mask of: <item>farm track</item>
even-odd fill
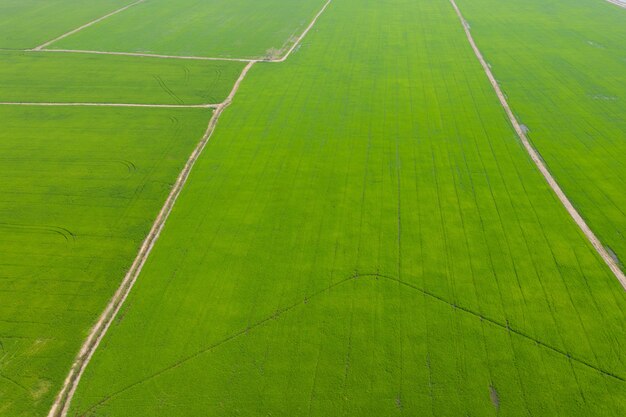
[[[149,233],[143,242],[137,255],[120,285],[86,338],[64,382],[61,390],[55,399],[48,414],[48,417],[67,416],[71,402],[84,371],[96,350],[131,291],[172,210],[174,205],[184,186],[195,163],[210,139],[221,114],[231,103],[242,82],[253,65],[258,62],[284,62],[298,46],[333,0],[327,0],[321,10],[317,13],[309,24],[283,57],[273,60],[249,60],[239,76],[227,98],[216,107],[205,133],[184,166],[157,217]]]
[[[607,250],[572,204],[546,166],[538,152],[533,146],[520,125],[512,111],[504,94],[501,89],[490,68],[476,44],[471,34],[468,24],[454,0],[450,1],[462,25],[467,38],[474,52],[498,97],[499,101],[515,131],[532,160],[569,214],[595,249],[598,254],[610,269],[626,291],[626,276],[616,261]]]
[[[161,54],[121,52],[85,50],[61,49],[46,49],[46,47],[59,40],[76,33],[83,29],[88,27],[115,14],[123,11],[145,0],[141,0],[137,2],[127,6],[101,18],[93,21],[44,44],[32,49],[23,50],[22,52],[41,52],[74,53],[108,55],[130,56],[167,59],[196,60],[223,61],[248,62],[248,63],[261,62],[272,62],[277,63],[284,62],[300,43],[326,9],[332,0],[328,0],[305,29],[282,57],[276,58],[238,58],[216,57],[188,56],[181,56]]]
[[[69,106],[74,107],[128,107],[151,108],[218,108],[222,104],[198,104],[194,105],[174,104],[143,104],[121,103],[93,103],[71,102],[66,103],[60,102],[55,103],[49,102],[0,102],[0,106],[32,106],[65,107]]]
[[[626,9],[626,2],[623,2],[619,0],[605,0],[608,1],[608,2],[618,6]]]
[[[37,51],[42,49],[52,44],[53,43],[72,35],[82,30],[95,24],[108,18],[124,11],[136,5],[144,2],[146,0],[139,0],[101,17],[87,23],[77,28],[47,42],[38,46],[33,49]]]
[[[41,52],[64,53],[94,54],[101,55],[128,56],[153,58],[162,59],[198,60],[211,61],[224,61],[247,62],[254,62],[263,61],[260,59],[235,58],[219,57],[186,56],[184,56],[145,53],[120,52],[85,50],[61,49],[28,49],[21,52]],[[265,62],[273,62],[270,60],[265,60]]]

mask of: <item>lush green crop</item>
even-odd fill
[[[90,326],[103,310],[129,266],[178,173],[204,131],[210,111],[205,109],[181,109],[41,108],[10,106],[0,106],[0,229],[0,416],[45,416]]]
[[[1,0],[0,5],[0,48],[21,49],[32,48],[57,37],[86,23],[129,4],[130,0],[5,0]]]
[[[626,10],[602,0],[510,1],[482,0],[460,0],[459,5],[470,24],[478,45],[483,51],[520,121],[528,127],[530,137],[563,188],[596,233],[617,255],[623,264],[626,260],[626,121],[624,103],[626,99]]]
[[[284,64],[259,64],[253,68],[197,165],[120,316],[86,370],[73,404],[72,415],[124,416],[255,415],[379,416],[396,414],[446,416],[623,416],[626,410],[625,293],[559,203],[519,143],[465,37],[461,24],[446,0],[336,0],[298,50]]]
[[[0,52],[0,102],[98,102],[121,103],[174,104],[195,104],[218,103],[224,100],[230,91],[244,64],[239,62],[178,60],[102,55],[49,53],[45,52]]]
[[[236,0],[177,0],[152,0],[140,4],[78,33],[53,44],[50,48],[61,48],[187,55],[234,57],[254,57],[273,56],[292,44],[292,40],[306,27],[314,15],[323,6],[324,0]]]

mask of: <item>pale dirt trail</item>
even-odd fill
[[[84,371],[100,343],[132,289],[171,212],[174,205],[195,163],[210,139],[221,114],[231,103],[242,82],[253,65],[258,62],[269,62],[265,60],[250,60],[243,70],[225,101],[218,105],[201,140],[195,148],[177,179],[154,223],[149,233],[143,242],[138,253],[125,277],[100,317],[89,333],[79,352],[61,389],[50,409],[47,417],[66,417],[73,397]],[[328,0],[321,10],[314,18],[311,23],[299,37],[283,58],[271,62],[282,62],[293,52],[313,26],[332,0]]]
[[[301,42],[306,35],[312,28],[318,19],[326,9],[332,0],[328,0],[321,9],[312,20],[309,25],[296,40],[294,43],[284,56],[280,58],[263,60],[263,62],[284,62],[295,49]]]
[[[605,0],[613,4],[623,8],[626,8],[626,2],[623,2],[619,0]]]
[[[56,107],[129,107],[152,108],[216,108],[220,106],[220,104],[208,104],[186,105],[164,104],[143,104],[121,103],[93,103],[71,102],[66,103],[60,102],[0,102],[0,106],[33,106]]]
[[[25,52],[45,52],[68,53],[96,54],[105,55],[113,55],[128,56],[143,57],[167,59],[196,60],[223,61],[250,62],[276,62],[274,63],[284,62],[296,48],[311,29],[319,18],[330,4],[332,0],[328,0],[317,14],[284,55],[279,58],[238,58],[191,56],[185,56],[145,53],[121,52],[85,50],[63,49],[46,49],[44,48],[57,40],[61,39],[61,37],[33,49],[24,51]],[[96,22],[94,21],[63,36],[64,37],[68,36]],[[115,13],[122,11],[121,9]],[[108,17],[106,16],[98,20]]]
[[[179,175],[164,205],[158,215],[148,235],[141,246],[138,254],[118,289],[102,314],[90,332],[77,357],[73,364],[69,374],[66,378],[61,391],[54,402],[48,415],[49,417],[66,416],[69,408],[70,402],[74,394],[85,368],[127,297],[136,281],[143,266],[160,234],[169,215],[195,163],[211,137],[220,115],[231,102],[242,81],[255,62],[251,62],[243,70],[227,99],[217,107],[209,123],[207,130],[187,161],[183,169]]]
[[[573,219],[621,284],[626,291],[626,277],[615,260],[609,253],[587,224],[582,217],[574,207],[546,166],[542,159],[527,137],[514,115],[499,85],[477,46],[470,32],[469,27],[460,10],[454,0],[450,1],[462,25],[468,40],[474,52],[485,72],[498,98],[517,134],[530,157],[558,198]]]
[[[132,7],[145,1],[146,0],[139,0],[135,2],[114,11],[106,15],[85,24],[73,30],[62,35],[32,49],[36,51],[42,50],[53,43],[72,35],[80,31],[97,23],[110,17],[126,10]]]
[[[209,57],[195,56],[187,56],[169,55],[145,53],[119,52],[84,50],[62,49],[32,49],[30,50],[24,50],[21,52],[37,52],[60,53],[73,53],[86,54],[109,55],[143,57],[150,58],[169,59],[192,60],[217,61],[253,62],[259,61],[258,59],[236,58]]]

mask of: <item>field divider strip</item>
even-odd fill
[[[259,59],[238,58],[218,57],[186,56],[169,55],[146,53],[122,52],[107,51],[85,50],[63,49],[28,49],[21,52],[31,52],[66,53],[88,54],[107,55],[121,56],[142,57],[150,58],[169,59],[192,60],[217,61],[252,62],[259,62]]]
[[[280,58],[276,59],[272,59],[262,60],[264,62],[284,62],[290,55],[300,44],[303,39],[312,28],[315,24],[318,19],[323,13],[333,0],[328,0],[324,5],[321,10],[317,13],[313,19],[307,27],[296,40],[284,56]]]
[[[159,54],[132,52],[121,52],[105,51],[85,50],[63,49],[48,49],[45,47],[62,38],[61,36],[57,39],[33,49],[25,50],[23,52],[46,52],[69,53],[97,54],[106,55],[113,55],[169,59],[198,60],[223,61],[250,62],[260,62],[277,63],[284,62],[298,46],[315,24],[317,20],[324,12],[333,0],[328,0],[318,13],[314,17],[310,23],[283,56],[279,58],[239,58],[217,57],[189,56],[183,56]],[[63,36],[68,36],[96,22],[95,21]],[[131,7],[131,4],[125,8]]]
[[[110,327],[133,287],[172,210],[174,205],[186,182],[194,165],[210,139],[221,114],[232,102],[236,93],[247,74],[254,64],[266,60],[250,60],[243,70],[226,99],[217,106],[202,138],[190,156],[172,188],[149,233],[143,242],[137,255],[123,280],[90,332],[76,357],[60,391],[50,409],[47,417],[66,417],[68,413],[70,404],[82,376],[94,353]],[[297,40],[280,62],[284,61],[303,39],[332,0],[328,0],[322,9],[314,18],[311,23]]]
[[[65,103],[63,102],[0,102],[0,106],[32,106],[55,107],[123,107],[156,108],[217,108],[222,104],[192,104],[188,105],[180,104],[143,104],[121,103],[92,103],[70,102]]]
[[[124,11],[134,6],[144,2],[146,0],[138,0],[121,8],[101,17],[87,23],[77,28],[49,41],[32,49],[38,51],[58,41],[74,34],[82,30],[95,24],[108,18]]]
[[[623,2],[619,0],[605,0],[608,1],[608,2],[618,6],[626,9],[626,2]]]
[[[69,409],[69,405],[84,371],[90,360],[129,294],[138,277],[172,210],[174,205],[184,186],[195,163],[211,137],[220,116],[224,109],[229,106],[242,81],[255,62],[250,62],[243,70],[226,100],[217,107],[201,140],[193,151],[179,175],[151,229],[141,246],[139,252],[119,287],[96,323],[93,327],[78,354],[60,392],[54,402],[48,414],[49,417],[66,416]]]
[[[617,262],[609,253],[570,201],[548,169],[538,152],[533,146],[515,117],[504,94],[501,89],[490,68],[476,44],[471,34],[468,24],[454,0],[449,0],[453,7],[462,25],[467,38],[474,52],[485,72],[492,86],[516,133],[530,157],[569,214],[595,249],[602,259],[610,269],[625,290],[626,290],[626,276],[619,266]]]

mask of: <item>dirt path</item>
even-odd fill
[[[48,415],[52,417],[61,415],[66,416],[69,408],[70,402],[82,375],[86,367],[98,346],[130,292],[168,217],[196,161],[211,137],[220,115],[227,106],[231,104],[233,98],[245,76],[254,63],[250,62],[243,70],[226,100],[217,107],[209,123],[207,130],[187,161],[155,221],[138,254],[118,289],[102,314],[90,332],[65,380],[61,391],[54,402]]]
[[[192,168],[210,139],[221,114],[230,105],[242,82],[253,65],[258,62],[269,62],[260,60],[250,60],[243,70],[226,99],[217,106],[205,133],[187,161],[168,196],[149,233],[143,242],[138,253],[125,277],[96,323],[92,328],[81,348],[60,391],[50,409],[47,417],[66,417],[73,397],[84,371],[100,343],[132,289],[173,208],[176,201],[191,172]],[[284,57],[272,62],[282,62],[293,52],[313,26],[332,0],[328,0],[327,2],[305,30],[297,39]]]
[[[470,32],[469,27],[457,5],[454,0],[450,1],[457,15],[460,20],[468,40],[473,50],[497,95],[500,102],[523,145],[530,157],[565,208],[576,223],[621,284],[626,291],[626,277],[615,260],[605,248],[572,204],[546,166],[539,154],[530,142],[514,115],[504,95],[490,69],[477,46]]]
[[[139,0],[135,2],[114,11],[108,14],[96,19],[81,26],[73,30],[62,35],[32,49],[36,51],[42,50],[53,43],[72,35],[82,30],[95,24],[112,16],[122,12],[132,7],[145,1],[146,0]]]
[[[221,104],[205,104],[187,105],[165,104],[143,104],[121,103],[86,103],[74,102],[66,103],[60,102],[56,103],[50,102],[0,102],[0,106],[32,106],[65,107],[69,106],[88,107],[130,107],[153,108],[218,108]]]
[[[144,53],[120,52],[85,50],[63,49],[46,49],[46,47],[56,41],[73,34],[116,13],[118,13],[144,0],[139,1],[108,15],[87,24],[54,40],[30,50],[23,51],[26,52],[34,52],[78,53],[89,54],[114,55],[144,57],[167,59],[200,60],[219,61],[254,62],[284,62],[297,47],[329,5],[332,0],[328,0],[317,14],[284,55],[279,58],[271,58],[266,59],[260,58],[233,58],[190,56],[184,56]]]
[[[332,0],[328,0],[317,14],[310,23],[309,25],[296,40],[294,43],[284,56],[280,58],[264,60],[264,62],[284,62],[296,48],[300,44],[302,40],[312,28],[318,19],[323,13],[330,4]]]
[[[25,50],[22,52],[39,52],[62,53],[96,54],[101,55],[110,55],[127,56],[142,57],[166,59],[196,60],[219,61],[253,62],[259,61],[258,59],[236,58],[207,57],[195,56],[186,56],[168,55],[144,53],[120,52],[85,50],[61,49],[32,49],[30,50]]]
[[[605,0],[613,4],[623,8],[626,8],[626,2],[623,2],[619,0]]]

